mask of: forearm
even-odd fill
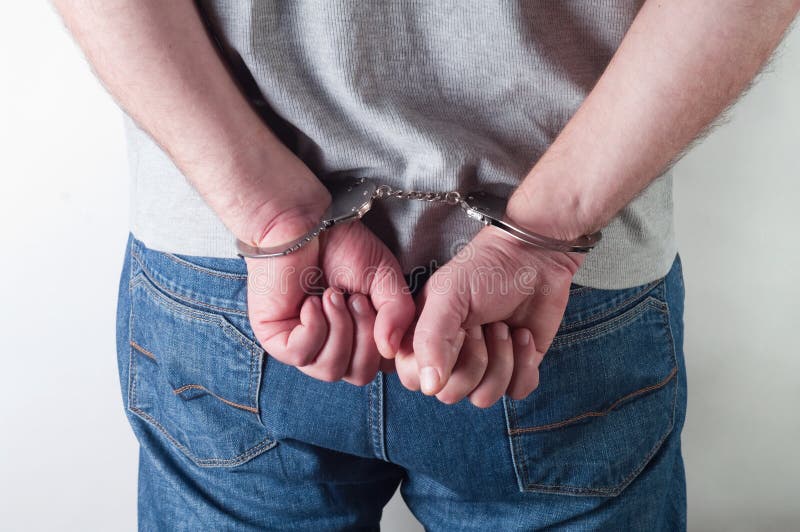
[[[326,201],[326,191],[303,163],[272,134],[242,95],[211,42],[194,3],[190,0],[54,0],[56,6],[96,72],[112,95],[131,117],[156,140],[232,232],[240,239],[257,242],[274,219],[293,216]],[[285,190],[303,201],[285,201]]]
[[[563,238],[572,238],[601,228],[656,177],[743,91],[767,60],[800,7],[799,0],[777,0],[766,3],[749,0],[676,0],[668,2],[650,0],[645,3],[605,72],[577,112],[513,195],[508,208],[508,216],[535,230]]]

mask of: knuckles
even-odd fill
[[[469,397],[470,402],[476,407],[482,409],[490,408],[492,406],[501,398],[494,396],[490,396],[476,395],[474,394]]]
[[[292,366],[301,367],[307,366],[313,363],[315,357],[315,353],[305,353],[293,351],[289,351],[280,355],[272,355],[282,362]]]
[[[470,244],[472,248],[468,259],[453,260],[441,268],[430,278],[416,304],[410,295],[402,290],[406,286],[398,263],[388,249],[365,226],[356,223],[331,230],[322,241],[320,263],[328,281],[334,268],[348,270],[352,281],[345,284],[348,291],[367,292],[369,287],[382,290],[398,290],[383,296],[388,312],[378,310],[373,330],[394,329],[407,316],[409,324],[417,314],[420,319],[410,332],[414,353],[450,357],[448,346],[452,340],[439,322],[451,323],[450,317],[457,317],[463,328],[468,322],[489,323],[501,320],[509,322],[524,320],[535,308],[534,298],[552,294],[550,304],[568,298],[569,285],[582,260],[552,252],[535,252],[497,238],[488,233],[482,233]],[[283,363],[294,366],[314,378],[327,382],[346,381],[357,386],[364,386],[373,380],[377,370],[351,367],[338,355],[328,360],[316,360],[318,354],[285,348],[270,351],[270,355]],[[498,273],[507,282],[513,281],[520,268],[533,268],[535,272],[536,295],[520,292],[516,295],[491,293],[489,283],[496,282]],[[416,359],[413,355],[396,358],[396,367],[401,383],[411,391],[419,390]],[[470,391],[467,398],[475,407],[483,409],[493,406],[502,396],[501,392],[484,388]],[[463,350],[456,356],[471,356],[473,366],[483,374],[489,365],[490,354],[484,349],[465,354]],[[538,386],[538,380],[534,383],[517,384],[504,391],[513,399],[524,399]],[[265,316],[275,309],[262,297],[262,304],[255,303],[251,311],[251,323],[259,324],[255,316]],[[454,404],[464,399],[465,394],[441,391],[436,397],[445,404]],[[296,310],[287,297],[282,300],[287,312]],[[269,344],[267,335],[255,335],[263,347]],[[267,332],[274,323],[260,323]],[[548,294],[540,289],[548,286]]]

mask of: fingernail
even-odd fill
[[[518,343],[522,346],[526,346],[530,344],[531,339],[531,335],[530,331],[526,329],[523,329],[517,334],[518,338]]]
[[[476,326],[468,329],[467,332],[470,338],[475,339],[473,340],[478,340],[482,339],[482,327],[480,326]]]
[[[396,329],[390,334],[389,339],[389,346],[395,354],[399,350],[402,339],[403,331]]]
[[[503,322],[499,322],[494,328],[494,334],[496,339],[503,340],[507,340],[509,336],[509,329],[507,325]]]
[[[399,351],[402,340],[403,331],[397,329],[390,333],[387,339],[378,342],[378,347],[382,356],[389,358],[393,358]]]
[[[421,391],[426,395],[433,395],[438,389],[440,381],[440,376],[438,371],[433,367],[428,366],[421,369],[419,374]]]
[[[332,291],[330,297],[331,302],[336,306],[341,308],[344,304],[344,300],[343,296],[339,293],[335,291]]]
[[[363,297],[359,295],[354,295],[356,296],[351,296],[350,300],[353,308],[356,313],[360,315],[365,315],[367,311],[366,303]]]

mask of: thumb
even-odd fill
[[[383,261],[383,265],[376,270],[369,288],[369,294],[374,307],[377,313],[374,329],[374,337],[378,348],[381,355],[387,358],[393,358],[399,349],[401,341],[414,319],[416,311],[415,305],[396,259],[387,251],[388,257]]]
[[[426,286],[422,297],[419,303],[422,307],[414,333],[413,342],[414,355],[419,369],[420,389],[427,395],[434,395],[442,389],[448,380],[459,355],[465,336],[465,332],[462,326],[468,312],[468,306],[464,294],[459,294],[458,290],[448,290],[443,294],[431,289],[431,281],[435,281],[435,273]]]

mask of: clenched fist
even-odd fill
[[[284,257],[265,259],[246,259],[248,270],[248,309],[250,322],[256,337],[269,354],[282,362],[295,366],[308,375],[326,381],[345,380],[357,385],[366,384],[374,378],[382,363],[381,353],[388,356],[396,352],[404,335],[414,318],[415,308],[397,260],[383,243],[359,221],[332,228],[296,252]],[[306,232],[313,222],[309,219],[294,219],[277,226],[260,245],[270,246],[288,242]]]
[[[417,301],[419,315],[413,334],[409,334],[395,360],[398,373],[405,386],[436,397],[451,404],[467,396],[476,406],[489,407],[506,393],[513,398],[525,398],[538,384],[538,366],[558,330],[567,302],[571,281],[584,257],[579,255],[543,250],[521,243],[493,227],[482,229],[460,253],[431,276]]]

